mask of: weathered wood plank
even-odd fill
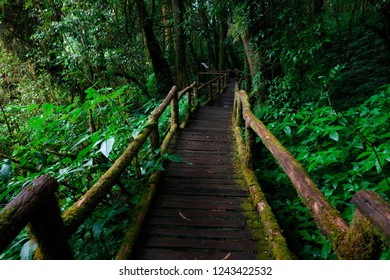
[[[136,258],[140,259],[163,260],[211,260],[209,259],[222,260],[226,259],[229,260],[248,260],[255,259],[256,257],[255,253],[237,252],[221,251],[217,252],[199,251],[201,252],[191,251],[179,251],[159,249],[148,249],[148,248],[140,252],[135,254]]]
[[[242,203],[241,199],[235,197],[229,198],[231,197],[219,197],[215,195],[211,196],[205,195],[191,195],[193,196],[185,195],[161,194],[160,193],[159,198],[166,201],[173,201],[194,202],[203,202],[206,204],[238,204],[238,205]]]
[[[208,195],[228,196],[231,197],[247,197],[249,193],[242,191],[237,191],[236,188],[229,189],[225,188],[217,189],[210,189],[206,187],[205,188],[189,187],[170,187],[166,186],[161,189],[160,193],[163,194],[176,194],[197,195],[201,194]]]
[[[148,247],[175,248],[186,248],[207,249],[230,250],[246,252],[251,251],[256,251],[258,246],[258,242],[256,241],[243,240],[237,241],[233,241],[206,239],[198,239],[176,238],[167,238],[151,237],[144,242],[144,246]]]
[[[246,219],[245,212],[241,211],[217,211],[201,209],[186,209],[164,208],[155,208],[150,211],[150,216],[161,217],[182,217],[182,216],[190,218],[192,217],[196,217],[200,219],[203,217],[210,219],[210,217],[217,219],[227,219],[231,218],[238,219]]]
[[[155,207],[168,207],[173,208],[194,209],[201,209],[222,210],[241,210],[241,209],[240,205],[234,204],[211,204],[213,205],[203,203],[201,202],[192,202],[172,201],[161,201],[161,200],[156,202]]]
[[[228,228],[241,228],[241,229],[245,227],[245,221],[239,220],[231,220],[227,219],[223,220],[207,219],[209,220],[199,219],[193,220],[188,218],[178,217],[150,217],[146,222],[146,224],[151,225],[168,226],[172,226],[183,227],[190,226],[208,228],[215,228],[219,227]]]
[[[169,227],[171,228],[163,227],[154,227],[147,230],[148,235],[158,237],[158,236],[163,237],[167,237],[190,238],[197,238],[200,236],[204,237],[208,239],[223,240],[229,239],[230,240],[254,240],[252,234],[248,231],[243,231],[239,229],[235,230],[220,230],[216,231],[208,229],[187,228],[182,228],[178,229],[177,227]]]

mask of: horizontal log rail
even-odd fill
[[[336,254],[342,259],[369,259],[377,257],[379,245],[375,236],[379,236],[382,240],[387,242],[390,238],[390,204],[377,194],[372,192],[362,191],[358,193],[353,197],[352,201],[356,206],[355,215],[350,228],[343,219],[338,211],[332,206],[311,179],[302,166],[255,115],[252,113],[248,95],[236,85],[233,118],[236,131],[236,137],[242,138],[241,129],[245,128],[245,154],[242,156],[243,164],[247,169],[251,170],[253,165],[254,145],[256,136],[260,137],[261,141],[270,152],[284,171],[288,176],[304,204],[310,211],[321,233],[329,239]]]
[[[219,94],[226,87],[228,74],[223,72],[217,77],[203,84],[194,83],[180,91],[174,85],[161,103],[150,115],[144,127],[140,132],[131,142],[123,153],[84,195],[61,215],[59,207],[54,195],[58,188],[58,182],[45,174],[35,180],[27,187],[0,212],[0,254],[29,223],[29,228],[34,240],[37,244],[37,250],[35,254],[36,259],[71,259],[73,255],[68,244],[68,239],[87,218],[94,212],[96,208],[110,192],[120,176],[136,157],[149,138],[152,151],[160,148],[160,156],[167,152],[169,146],[177,131],[184,126],[191,115],[199,106],[199,90],[214,83],[218,84]],[[118,254],[117,258],[129,256],[143,220],[149,207],[159,176],[161,172],[157,171],[149,179],[149,186],[146,190],[136,211],[127,234],[124,239],[123,245]],[[161,137],[159,131],[159,120],[170,104],[171,118],[167,132]],[[187,96],[187,108],[183,122],[180,125],[179,102],[183,97]]]

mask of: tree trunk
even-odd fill
[[[169,5],[170,1],[168,0],[163,0],[161,6],[162,4],[162,10],[161,8],[162,16],[163,30],[164,34],[164,38],[163,47],[168,56],[169,61],[173,61],[175,60],[174,53],[172,33],[169,21],[172,13],[172,9],[171,5]]]
[[[147,12],[145,2],[142,0],[137,0],[136,2],[141,25],[143,29],[145,37],[146,45],[151,61],[154,73],[155,73],[158,86],[158,93],[159,97],[163,97],[167,95],[170,89],[174,83],[172,78],[170,69],[168,64],[164,56],[160,47],[159,43],[156,38],[153,29],[153,23],[152,19]]]
[[[218,68],[219,70],[223,70],[227,69],[227,58],[226,45],[225,47],[228,30],[227,17],[227,9],[223,6],[222,6],[220,11],[219,18],[219,46],[218,51],[219,49],[219,55]]]
[[[253,59],[254,54],[252,49],[250,45],[250,40],[248,35],[246,34],[242,34],[241,36],[243,43],[246,55],[247,61],[252,79],[253,79],[256,73],[254,58]]]
[[[181,90],[188,85],[188,80],[186,70],[186,57],[185,40],[184,31],[182,23],[184,22],[184,5],[183,1],[179,0],[172,0],[172,4],[174,16],[175,30],[176,35],[175,39],[176,51],[176,74],[177,84]]]

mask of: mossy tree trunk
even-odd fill
[[[168,63],[165,58],[161,49],[158,41],[154,33],[153,24],[153,18],[148,14],[144,0],[137,0],[136,2],[139,18],[144,32],[145,38],[145,42],[151,61],[154,73],[155,73],[158,86],[158,93],[159,97],[165,97],[174,83],[172,77],[170,68]]]
[[[185,7],[184,6],[184,1],[180,0],[173,0],[172,5],[174,17],[175,34],[176,56],[176,74],[177,84],[180,89],[184,89],[188,84],[187,72],[186,67],[187,62],[186,61],[186,54],[184,29],[183,27]]]

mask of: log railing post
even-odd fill
[[[197,108],[199,104],[198,95],[198,83],[193,89],[193,95],[192,93],[193,99],[194,108]]]
[[[233,113],[237,114],[235,116],[236,125],[237,127],[241,127],[243,123],[243,109],[242,104],[240,99],[238,97],[236,104],[236,111]]]
[[[253,156],[255,152],[255,143],[256,135],[253,130],[249,125],[247,122],[245,125],[245,141],[247,153],[247,157],[243,160],[245,160],[245,166],[249,169],[253,169],[254,165]]]
[[[153,155],[155,151],[155,150],[159,148],[160,144],[160,139],[158,127],[158,122],[152,125],[154,126],[151,128],[151,132],[149,137],[151,146],[151,151]]]
[[[180,126],[179,113],[178,98],[178,94],[177,90],[176,90],[171,102],[171,127],[176,124],[178,126]]]
[[[352,202],[361,213],[372,221],[375,226],[378,230],[382,232],[384,237],[383,239],[390,245],[390,203],[383,198],[378,194],[372,191],[362,190],[355,194],[353,198],[352,197]]]
[[[355,194],[352,199],[352,202],[356,207],[353,219],[349,230],[344,241],[343,245],[340,249],[341,257],[345,259],[377,259],[380,257],[382,241],[390,246],[390,203],[384,199],[378,194],[372,191],[362,190]]]
[[[354,260],[366,260],[379,259],[381,252],[381,244],[380,240],[376,234],[373,226],[369,219],[363,215],[358,209],[356,209],[349,229],[342,244],[338,249],[338,254],[341,259]]]
[[[186,93],[187,95],[187,114],[189,118],[191,116],[192,106],[192,95],[190,90]],[[195,87],[194,86],[193,92],[195,91]]]
[[[61,215],[61,211],[57,200],[53,194],[43,202],[41,206],[32,218],[30,222],[29,229],[33,240],[38,244],[35,254],[35,259],[48,260],[69,260],[73,259],[73,254],[68,242],[65,232],[64,224]]]

